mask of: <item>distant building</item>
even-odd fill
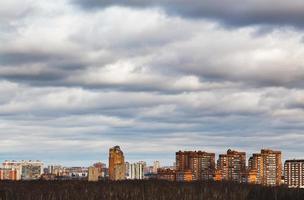
[[[17,161],[6,161],[2,163],[3,168],[2,171],[3,177],[4,179],[2,180],[21,180],[21,171],[22,165],[21,167],[21,162]],[[15,172],[12,171],[17,171],[16,172],[16,176],[7,176],[7,173],[15,173]],[[8,177],[10,177],[13,179],[8,179]],[[7,171],[11,171],[12,172],[9,172]]]
[[[220,154],[219,157],[217,164],[217,169],[222,173],[221,175],[223,180],[225,180],[237,182],[245,182],[246,166],[246,153],[244,152],[240,152],[228,149],[227,154]]]
[[[190,171],[193,175],[192,177],[193,179],[194,180],[209,180],[213,179],[214,174],[215,170],[215,154],[201,151],[178,151],[180,152],[176,152],[176,169],[177,173],[186,172],[187,176]]]
[[[157,170],[155,174],[154,170],[154,167],[152,166],[146,166],[144,169],[144,175],[146,179],[146,176],[151,176],[151,174],[157,175],[156,174],[157,174]]]
[[[62,177],[65,181],[65,179],[70,180],[87,180],[88,174],[88,168],[86,167],[80,167],[76,166],[78,167],[65,167],[64,170],[64,176]]]
[[[53,180],[51,179],[58,180],[87,180],[88,178],[88,168],[86,167],[65,167],[58,165],[49,165],[44,173],[45,174],[42,174],[41,178],[45,180]]]
[[[261,184],[267,186],[276,186],[281,184],[282,169],[281,152],[279,151],[275,151],[268,149],[263,149],[262,148],[261,153],[256,153],[250,158],[249,159],[249,169],[252,169],[257,171],[257,184]]]
[[[228,158],[226,154],[220,154],[218,159],[217,162],[217,179],[220,180],[228,180]]]
[[[95,163],[94,162],[93,167],[94,167],[100,170],[98,171],[101,171],[101,176],[98,178],[103,179],[107,179],[108,175],[108,168],[107,168],[105,163],[99,162]]]
[[[35,161],[29,160],[31,161],[6,161],[2,163],[3,167],[1,171],[2,175],[5,180],[36,180],[40,179],[40,178],[43,173],[43,163],[39,161]]]
[[[109,176],[110,180],[124,180],[125,178],[125,165],[123,152],[121,150],[119,146],[114,146],[116,147],[110,148],[109,153]]]
[[[201,166],[200,165],[201,171],[201,175],[200,179],[203,180],[212,180],[214,176],[215,170],[215,154],[213,153],[202,152],[200,156],[199,154],[199,162]]]
[[[153,173],[157,174],[157,171],[160,167],[160,162],[158,161],[154,161],[153,164]]]
[[[288,187],[293,188],[304,188],[304,160],[286,160],[284,166],[284,182]]]
[[[47,172],[48,174],[52,174],[56,176],[60,176],[64,175],[64,173],[65,169],[60,165],[49,165],[47,169],[48,169]]]
[[[17,177],[17,170],[13,168],[0,168],[0,180],[11,180],[15,181],[18,180]]]
[[[49,181],[56,180],[56,175],[54,174],[42,174],[41,176],[41,180],[45,180]]]
[[[144,179],[144,169],[145,163],[141,162],[137,162],[139,163],[134,163],[129,165],[129,168],[128,179],[135,179],[139,180]]]
[[[36,180],[40,179],[40,178],[43,173],[43,163],[39,161],[22,161],[21,164],[22,168],[21,173],[21,179],[24,180]]]
[[[93,167],[89,167],[88,170],[88,181],[96,181],[100,180],[103,176],[103,173],[102,168],[99,168],[92,166]]]
[[[157,172],[157,179],[162,180],[175,181],[176,179],[176,171],[172,169],[164,168],[159,168]]]
[[[149,173],[149,167],[148,167],[146,162],[144,161],[138,161],[138,164],[139,162],[142,166],[143,170],[143,178],[145,174]]]

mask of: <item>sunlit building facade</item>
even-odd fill
[[[257,184],[261,184],[267,186],[277,186],[281,184],[282,169],[281,152],[279,151],[275,151],[268,149],[263,149],[262,148],[261,153],[256,153],[250,158],[249,159],[249,169],[258,171],[257,172]]]
[[[109,153],[109,176],[110,180],[124,180],[125,178],[125,166],[124,155],[122,151],[119,146],[114,146],[116,147],[110,148]]]
[[[236,151],[229,149],[226,154],[220,154],[217,163],[217,168],[220,172],[223,180],[238,182],[245,182],[246,170],[246,154],[247,153],[243,152]]]
[[[176,152],[176,169],[177,173],[184,174],[186,174],[182,172],[187,172],[187,177],[189,173],[191,171],[193,180],[209,180],[213,179],[214,174],[215,170],[215,154],[202,151],[178,151],[180,152]]]
[[[304,188],[304,160],[286,160],[284,166],[284,184],[291,188]]]

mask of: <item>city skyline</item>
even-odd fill
[[[230,148],[226,148],[226,150],[222,152],[217,153],[209,151],[205,149],[180,149],[175,151],[171,153],[171,158],[168,160],[164,159],[166,158],[149,159],[142,157],[135,159],[128,159],[128,152],[124,150],[124,151],[121,150],[119,145],[115,145],[115,146],[110,148],[110,150],[117,148],[122,152],[123,163],[127,163],[132,164],[141,162],[145,162],[147,165],[152,166],[157,162],[162,163],[162,167],[173,167],[176,162],[176,156],[178,153],[182,153],[186,152],[191,154],[194,153],[202,154],[206,156],[212,156],[213,160],[217,161],[222,156],[226,156],[226,152],[236,152],[244,154],[245,164],[249,166],[251,161],[255,155],[259,155],[257,152],[261,150],[265,150],[267,151],[272,149],[268,148],[260,148],[255,151],[251,152],[244,150]],[[84,162],[77,163],[74,165],[67,165],[63,162],[44,162],[48,159],[33,159],[29,158],[21,159],[17,159],[9,158],[4,160],[0,160],[0,162],[13,161],[39,161],[43,162],[45,166],[52,165],[58,165],[68,167],[88,167],[97,162],[105,163],[108,168],[109,166],[110,160],[110,155],[109,150],[106,154],[107,157],[104,159],[97,159],[83,165],[80,164]],[[283,162],[293,160],[304,160],[300,158],[291,157],[283,159],[284,152],[279,150],[280,154],[280,158]]]
[[[148,162],[158,160],[166,166],[174,162],[174,153],[178,150],[202,150],[219,154],[230,148],[251,154],[265,148],[283,151],[282,160],[304,158],[304,34],[303,30],[304,2],[297,0],[249,0],[245,3],[240,0],[229,0],[220,3],[208,0],[191,0],[186,2],[173,0],[138,1],[104,0],[0,0],[0,160],[42,160],[48,163],[56,163],[68,166],[89,165],[97,160],[107,163],[109,147],[117,145],[123,147],[127,160],[132,162],[144,159]]]
[[[116,181],[131,180],[162,180],[183,182],[200,181],[213,181],[217,182],[228,181],[232,183],[241,183],[254,184],[266,186],[277,186],[284,185],[292,188],[299,187],[304,188],[304,159],[299,159],[287,160],[282,164],[282,152],[278,150],[268,149],[262,149],[258,152],[250,154],[247,162],[246,152],[228,149],[226,153],[219,154],[217,160],[213,152],[199,151],[180,151],[175,152],[175,163],[170,166],[161,166],[160,161],[153,161],[153,165],[149,164],[143,160],[133,163],[125,160],[123,149],[116,145],[116,146],[109,148],[108,159],[108,166],[104,163],[97,161],[88,167],[80,166],[69,167],[58,165],[46,165],[42,162],[37,160],[19,161],[4,161],[0,167],[0,180],[10,180],[14,181],[25,180],[86,180],[90,182],[96,182],[104,180]]]

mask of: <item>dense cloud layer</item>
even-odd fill
[[[304,24],[303,20],[304,16],[304,2],[300,0],[284,1],[286,0],[227,0],[223,1],[217,0],[156,0],[152,1],[148,0],[131,0],[127,1],[123,0],[72,0],[85,9],[99,9],[111,6],[124,6],[138,8],[160,7],[165,9],[169,14],[173,14],[178,16],[194,18],[208,18],[217,20],[229,26],[239,26],[262,25],[288,25],[303,28]]]
[[[302,2],[278,2],[271,7],[269,2],[249,1],[245,4],[233,4],[229,1],[218,5],[211,1],[202,1],[185,4],[185,1],[156,1],[152,4],[147,1],[128,1],[128,4],[117,1],[86,1],[78,2],[84,7],[80,8],[70,1],[30,1],[20,3],[16,1],[1,1],[0,6],[6,12],[0,12],[0,74],[0,136],[0,159],[40,159],[50,162],[60,162],[70,165],[82,163],[89,164],[98,160],[106,161],[108,148],[114,145],[121,145],[129,160],[159,159],[169,165],[174,159],[174,152],[180,149],[198,149],[222,153],[228,148],[244,150],[250,153],[266,147],[283,150],[285,158],[301,157],[304,141],[303,133],[304,123],[304,66],[303,62],[304,52],[302,24],[296,17],[301,17]],[[260,34],[266,25],[272,25],[271,30]],[[294,25],[300,29],[288,28]],[[227,25],[239,28],[227,28]]]

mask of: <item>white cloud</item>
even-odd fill
[[[213,21],[200,18],[192,19],[169,15],[160,8],[139,8],[111,7],[91,12],[82,11],[63,1],[45,2],[47,1],[24,2],[24,8],[15,2],[0,2],[7,10],[0,15],[2,19],[10,19],[14,28],[9,30],[0,26],[0,93],[0,123],[1,149],[7,149],[0,157],[9,159],[9,152],[13,152],[14,156],[43,156],[36,152],[51,152],[52,157],[59,153],[63,155],[62,160],[70,155],[76,156],[80,161],[83,156],[73,154],[76,150],[94,154],[90,159],[98,158],[100,152],[106,153],[111,145],[120,144],[131,155],[136,155],[138,151],[156,156],[162,153],[168,155],[179,149],[204,148],[218,153],[229,147],[238,148],[255,152],[265,144],[277,148],[280,143],[287,139],[292,139],[283,150],[288,151],[288,155],[297,154],[303,142],[303,81],[304,69],[303,62],[304,48],[301,40],[303,31],[286,28],[275,28],[269,33],[257,35],[259,26],[248,26],[244,28],[225,28]],[[19,18],[29,10],[29,14]]]

